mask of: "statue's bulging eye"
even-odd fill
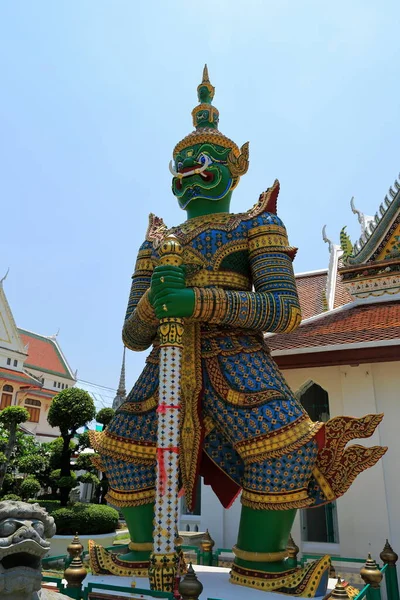
[[[0,524],[0,537],[7,537],[15,532],[19,526],[17,523],[12,520],[6,520],[1,523]]]
[[[42,537],[44,533],[44,525],[42,521],[34,521],[32,524],[33,527],[38,534]]]
[[[205,164],[206,160],[206,158],[205,154],[200,154],[198,158],[198,162],[202,164]]]
[[[178,162],[177,165],[177,169],[178,171],[182,169],[183,168],[183,164],[182,162]]]

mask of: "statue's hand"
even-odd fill
[[[185,267],[157,266],[152,275],[149,297],[150,302],[155,310],[157,318],[160,319],[167,317],[188,317],[192,315],[194,310],[195,298],[194,292],[191,288],[186,288],[185,277]]]

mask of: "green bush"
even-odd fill
[[[2,489],[3,493],[7,494],[11,494],[15,493],[15,489],[16,483],[14,476],[10,473],[6,473],[4,477],[4,479]],[[0,451],[0,464],[2,463],[2,459],[1,457],[2,453]]]
[[[70,508],[61,508],[51,513],[55,521],[58,535],[73,535],[78,532],[81,535],[92,535],[110,533],[114,532],[117,526],[119,515],[117,511],[109,506],[90,504],[77,503]]]
[[[37,503],[42,507],[50,514],[56,510],[60,508],[60,504],[61,504],[60,500],[43,500],[40,498],[36,499],[32,499],[27,502],[32,503]]]
[[[41,486],[37,479],[34,476],[30,475],[25,478],[21,484],[20,489],[21,496],[25,499],[31,498],[40,492]]]
[[[21,497],[15,494],[9,493],[11,494],[7,494],[0,498],[0,501],[6,500],[21,501],[22,499]]]
[[[41,494],[38,499],[38,501],[49,500],[60,501],[60,496],[57,494],[49,493],[45,493],[47,494]]]

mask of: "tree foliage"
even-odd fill
[[[17,439],[17,425],[26,422],[29,418],[29,412],[24,408],[17,406],[8,406],[0,412],[0,422],[8,434],[6,443],[3,452],[3,461],[0,465],[0,490],[2,490],[4,478],[7,472],[12,455],[14,451]]]
[[[115,410],[112,408],[102,408],[96,415],[96,421],[104,426],[107,426],[112,420],[115,414]]]
[[[74,486],[71,471],[71,457],[72,453],[71,442],[79,429],[95,418],[96,411],[93,400],[89,393],[84,390],[77,388],[69,388],[62,391],[53,398],[48,414],[47,420],[52,427],[59,427],[63,441],[62,446],[60,464],[60,477],[59,484],[61,495],[61,505],[66,507],[68,500],[69,492]],[[66,482],[70,483],[69,487]]]
[[[3,409],[0,413],[0,423],[2,423],[6,429],[10,430],[13,425],[17,425],[28,421],[29,417],[29,412],[25,408],[17,406],[10,406]]]
[[[41,485],[37,479],[33,475],[29,475],[29,476],[25,478],[21,484],[20,488],[20,492],[23,499],[27,500],[36,496],[39,492],[41,488]]]
[[[74,387],[63,390],[54,397],[50,406],[47,419],[49,423],[52,427],[59,427],[63,438],[68,435],[72,438],[80,428],[84,426],[95,418],[96,411],[93,400],[89,393],[79,388]]]

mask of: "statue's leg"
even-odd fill
[[[235,563],[243,567],[257,570],[273,572],[287,570],[283,557],[279,560],[273,560],[275,554],[286,552],[288,540],[296,513],[296,509],[278,511],[266,510],[256,510],[246,506],[242,506],[237,545]],[[261,558],[263,554],[267,555],[265,560],[253,560]]]
[[[330,559],[326,556],[301,568],[294,566],[292,561],[287,559],[287,545],[297,508],[308,507],[311,503],[309,496],[308,486],[318,449],[315,440],[311,439],[302,446],[279,456],[262,456],[259,461],[245,464],[243,483],[241,518],[237,544],[234,548],[235,559],[231,573],[231,579],[233,583],[267,591],[274,591],[290,595],[312,597],[325,594],[328,578]]]
[[[120,555],[119,558],[124,561],[140,562],[149,560],[152,549],[153,526],[154,510],[154,503],[144,505],[122,508],[121,511],[126,521],[130,536],[131,542],[129,545],[130,549],[128,553]]]
[[[327,588],[330,559],[326,556],[309,564],[303,568],[294,566],[292,562],[286,558],[286,550],[290,533],[297,509],[275,510],[257,509],[242,505],[242,510],[237,544],[234,548],[235,558],[231,573],[231,583],[255,588],[260,590],[307,597],[324,596]]]

